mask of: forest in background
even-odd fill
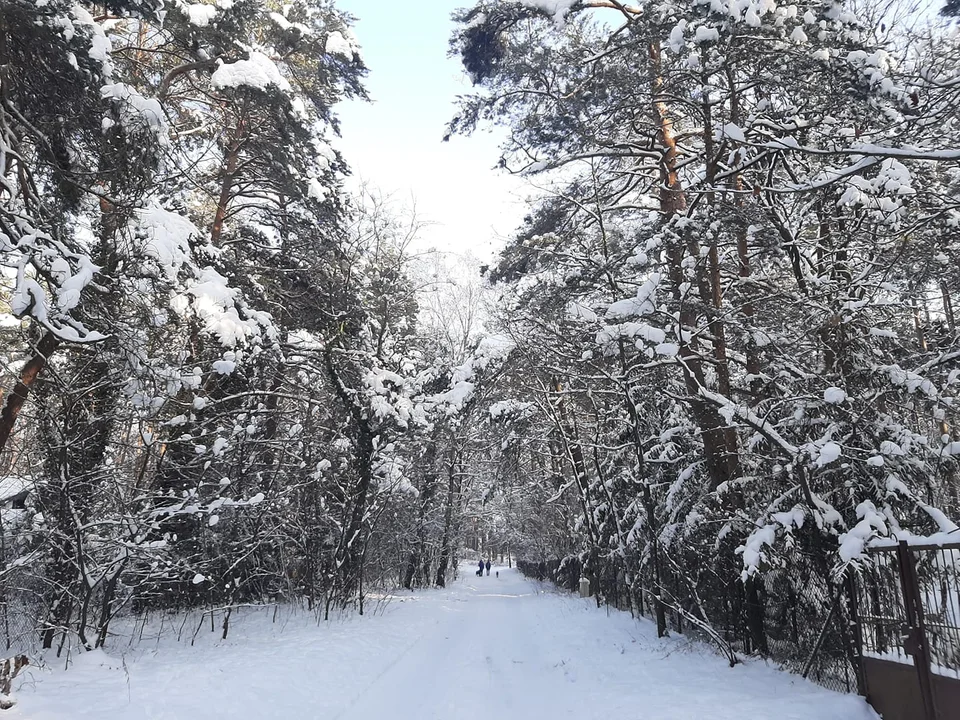
[[[870,543],[909,538],[954,538],[960,502],[955,398],[960,366],[953,300],[959,291],[960,34],[898,3],[744,0],[623,3],[617,0],[482,2],[457,14],[451,46],[476,84],[459,102],[450,133],[496,124],[507,133],[500,165],[542,187],[526,221],[491,268],[452,267],[442,254],[415,251],[418,219],[375,193],[344,190],[349,161],[334,150],[339,100],[364,97],[365,66],[348,17],[327,0],[110,0],[1,0],[0,5],[0,235],[4,283],[3,356],[0,612],[8,649],[102,646],[117,614],[221,607],[225,635],[232,610],[254,602],[301,602],[321,615],[362,606],[369,588],[445,585],[465,547],[515,555],[526,570],[571,585],[587,577],[598,600],[710,638],[732,660],[751,652],[804,662],[828,623],[837,623],[835,655],[847,672],[854,664],[845,585]]]

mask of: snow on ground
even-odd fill
[[[860,698],[836,694],[756,661],[732,668],[705,647],[681,638],[657,639],[653,625],[532,582],[509,569],[499,567],[500,577],[476,577],[464,566],[463,577],[447,589],[394,596],[380,613],[319,624],[308,614],[283,613],[274,624],[271,610],[249,611],[235,620],[225,642],[206,625],[190,646],[195,624],[185,626],[183,642],[171,635],[147,637],[130,648],[84,654],[70,670],[29,668],[17,694],[19,705],[4,716],[21,720],[356,720],[491,720],[622,717],[631,720],[802,720],[874,720],[876,716]]]

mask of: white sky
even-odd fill
[[[503,239],[521,222],[525,209],[522,199],[528,194],[521,180],[494,169],[499,157],[497,136],[485,129],[470,137],[455,137],[443,144],[444,126],[453,115],[455,97],[470,90],[458,60],[446,56],[451,27],[450,14],[455,8],[468,5],[470,0],[416,0],[409,2],[362,0],[339,0],[336,5],[359,19],[354,28],[370,71],[366,84],[373,103],[346,102],[336,108],[342,121],[343,139],[338,143],[357,180],[361,178],[398,200],[416,204],[418,216],[432,224],[422,232],[423,247],[472,254],[485,261],[503,245]]]

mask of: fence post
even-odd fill
[[[852,639],[848,645],[853,663],[857,690],[858,694],[865,697],[867,693],[863,663],[863,638],[860,617],[859,598],[855,571],[851,568],[847,572],[846,583],[847,607],[849,625],[852,630]]]
[[[900,541],[897,547],[897,555],[907,623],[906,629],[908,636],[907,640],[910,644],[918,677],[920,692],[924,708],[924,720],[937,720],[937,712],[935,706],[929,650],[925,631],[924,610],[913,555],[906,541]]]
[[[590,597],[590,583],[589,579],[585,577],[581,577],[579,580],[579,594],[581,598],[585,598]]]
[[[838,602],[836,599],[832,604],[829,612],[819,632],[812,649],[804,665],[802,672],[801,677],[805,679],[807,678],[812,668],[826,636],[831,622],[833,619],[838,607]]]

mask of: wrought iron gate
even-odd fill
[[[960,542],[940,545],[912,545],[902,542],[897,545],[871,548],[869,558],[856,576],[853,594],[863,677],[868,700],[888,720],[960,720]]]

